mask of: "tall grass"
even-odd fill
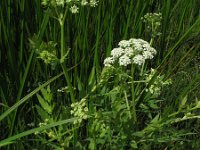
[[[123,149],[130,148],[130,143],[134,141],[133,148],[172,149],[199,148],[198,137],[199,139],[199,122],[198,117],[199,110],[195,108],[200,98],[199,87],[200,73],[199,75],[200,16],[199,10],[200,2],[197,0],[190,0],[186,1],[178,0],[175,1],[167,0],[158,1],[154,0],[126,0],[122,1],[114,0],[101,0],[95,8],[85,7],[79,9],[79,14],[72,14],[68,11],[63,25],[60,25],[58,20],[52,17],[50,10],[41,5],[41,0],[30,1],[20,0],[22,1],[1,0],[0,5],[0,62],[1,66],[0,79],[0,113],[0,126],[1,130],[0,139],[0,147],[3,146],[8,149],[25,149],[29,148],[46,149],[52,148],[57,149],[61,147],[58,143],[64,139],[66,143],[65,147],[72,147],[75,149],[95,149],[108,148],[112,149],[112,145],[101,144],[97,145],[96,133],[90,131],[93,127],[95,120],[92,115],[101,107],[105,107],[105,113],[100,114],[105,117],[107,112],[109,114],[112,110],[110,105],[112,98],[119,95],[109,95],[111,87],[115,87],[118,83],[117,79],[111,82],[114,84],[103,87],[100,87],[104,59],[109,56],[111,51],[121,39],[140,38],[150,41],[151,36],[141,19],[146,13],[152,12],[162,12],[162,19],[160,32],[162,33],[159,37],[155,38],[152,44],[158,52],[156,58],[150,63],[146,64],[145,69],[152,68],[157,68],[159,74],[165,74],[165,80],[171,78],[173,84],[163,89],[159,99],[159,109],[148,108],[144,114],[140,113],[141,106],[148,97],[145,92],[144,87],[140,84],[132,83],[132,100],[127,100],[126,107],[131,102],[129,110],[137,110],[130,113],[135,115],[134,122],[127,122],[127,129],[132,129],[132,132],[141,131],[152,133],[152,136],[142,135],[144,139],[138,135],[138,139],[130,139],[135,136],[127,135],[129,141],[120,143]],[[66,59],[59,65],[54,68],[45,64],[42,60],[37,58],[36,49],[43,43],[47,43],[52,40],[57,43],[55,48],[57,56],[61,58],[68,52]],[[55,114],[42,113],[52,117],[54,120],[45,126],[38,127],[37,125],[44,121],[37,111],[43,109],[41,102],[39,102],[35,94],[42,95],[41,89],[45,89],[46,85],[50,85],[54,100],[49,103],[51,107],[55,109]],[[71,120],[70,109],[71,102],[78,102],[84,98],[89,98],[88,104],[91,119],[83,123],[80,128],[70,123],[77,119]],[[190,113],[195,114],[185,121],[180,120],[170,125],[166,123],[174,116],[180,119],[184,115]],[[59,131],[56,137],[51,138],[41,131]],[[162,126],[160,132],[158,127],[153,131],[150,124],[156,123]],[[68,90],[63,93],[56,92],[57,90],[68,85]],[[36,123],[33,129],[26,125],[32,122]],[[129,98],[129,94],[123,92],[119,94]],[[137,73],[137,69],[132,68],[132,75]],[[133,80],[140,79],[139,75],[135,75]],[[134,128],[128,127],[128,125],[134,124]],[[37,131],[44,134],[33,134]],[[124,123],[115,121],[122,125]],[[109,134],[106,140],[109,141]],[[136,100],[137,104],[132,104]],[[62,128],[68,130],[64,132]],[[152,120],[147,119],[149,116]]]

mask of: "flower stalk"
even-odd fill
[[[135,100],[135,96],[134,81],[134,74],[135,68],[133,63],[131,67],[132,82],[131,86],[132,98],[132,108],[133,106],[132,110],[132,114],[134,123],[138,122],[137,121],[136,113]]]
[[[59,21],[60,22],[61,34],[61,46],[60,44],[61,50],[61,58],[59,59],[63,59],[64,56],[65,58],[65,38],[64,40],[65,36],[64,33],[65,31],[64,24],[66,16],[67,8],[64,15],[64,17],[61,13],[61,17]],[[61,63],[62,70],[63,70],[66,81],[69,88],[71,100],[73,102],[75,102],[75,98],[74,93],[70,79],[67,69],[65,65],[64,61],[59,62]]]

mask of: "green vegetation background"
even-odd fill
[[[123,39],[136,38],[150,39],[150,35],[146,33],[145,27],[140,18],[150,12],[161,12],[163,16],[161,31],[161,36],[155,40],[153,45],[157,49],[158,53],[157,57],[150,66],[155,67],[160,66],[159,71],[173,79],[173,84],[168,89],[164,90],[161,96],[166,100],[161,107],[165,109],[166,113],[176,111],[181,100],[187,97],[186,108],[200,99],[199,85],[200,83],[200,20],[200,0],[104,0],[100,0],[98,6],[94,8],[80,8],[79,13],[75,15],[70,13],[67,14],[65,25],[65,42],[66,47],[71,49],[67,59],[65,63],[67,67],[72,86],[79,90],[75,95],[77,99],[83,97],[90,89],[90,85],[91,77],[93,81],[98,80],[103,66],[103,60],[109,55],[112,48],[116,46],[119,41]],[[22,0],[15,1],[11,0],[1,0],[0,3],[0,115],[0,140],[2,140],[28,130],[27,125],[28,122],[38,122],[38,116],[34,107],[38,102],[37,97],[33,95],[41,89],[35,89],[50,79],[62,72],[61,66],[53,69],[42,62],[33,51],[30,45],[30,40],[34,35],[38,35],[38,42],[45,41],[60,41],[60,30],[58,21],[50,17],[44,10],[40,0],[34,0],[30,1]],[[179,141],[184,141],[182,145],[178,142],[169,142],[172,149],[182,149],[186,148],[198,149],[200,145],[200,127],[198,118],[173,125],[174,131],[183,130],[189,133],[195,133],[195,134],[183,136]],[[37,141],[33,134],[25,137],[17,143],[7,148],[14,149],[21,149],[30,148],[33,143],[37,145]],[[61,77],[50,84],[55,92],[59,88],[66,85],[64,77]],[[57,95],[58,105],[70,105],[70,99],[68,93],[62,98]],[[160,147],[164,149],[168,144],[159,144],[154,147],[151,143],[152,149]],[[14,105],[22,100],[26,103]],[[8,144],[11,140],[9,140],[4,143]],[[32,91],[32,95],[27,95]],[[38,142],[42,139],[38,138]]]

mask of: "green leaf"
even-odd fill
[[[36,94],[40,104],[41,104],[42,108],[50,114],[52,113],[52,107],[46,102],[45,101],[39,94]]]
[[[50,89],[50,87],[48,84],[47,89],[43,89],[45,88],[41,89],[41,91],[43,96],[45,100],[49,103],[53,100],[52,99],[53,96]]]
[[[160,114],[158,114],[153,118],[155,119],[151,120],[151,123],[157,123],[158,122],[160,118]]]
[[[54,81],[58,78],[64,74],[62,73],[61,73],[57,75],[46,82],[37,88],[27,95],[21,99],[11,107],[2,114],[0,116],[0,121],[4,119],[6,117],[12,112],[16,109],[22,104],[28,100],[30,98],[38,92],[43,88],[49,84]]]
[[[155,101],[148,101],[149,107],[151,107],[153,109],[158,109],[159,108],[156,103]]]
[[[77,77],[78,89],[80,91],[82,91],[83,87],[83,85],[80,80],[78,76]]]
[[[51,128],[57,126],[69,123],[73,123],[74,121],[78,119],[79,118],[73,118],[69,119],[63,120],[49,124],[36,128],[26,131],[10,137],[1,141],[0,142],[0,147],[2,147],[6,145],[8,145],[12,143],[16,140],[26,136],[34,133],[43,131]]]
[[[90,143],[88,148],[91,150],[94,150],[96,148],[95,143],[93,139],[90,139]]]
[[[38,113],[43,121],[46,119],[49,119],[50,118],[47,112],[43,110],[40,106],[36,105],[36,108]]]
[[[88,78],[89,84],[88,82],[89,86],[93,84],[94,83],[95,75],[95,68],[93,67],[89,76],[89,80]]]
[[[131,143],[131,148],[137,149],[138,147],[136,141],[132,140]]]
[[[144,137],[145,132],[141,131],[140,131],[133,133],[134,136],[142,138],[143,137]]]
[[[187,94],[181,101],[180,106],[179,104],[179,109],[180,111],[183,107],[184,108],[185,105],[188,99]]]

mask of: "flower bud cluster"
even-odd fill
[[[161,90],[163,86],[171,84],[171,80],[169,79],[165,81],[164,80],[164,76],[156,75],[154,82],[152,83],[148,89],[145,90],[148,92],[149,92],[155,96],[159,96],[161,92]],[[153,77],[156,71],[157,70],[151,69],[151,71],[149,75],[147,75],[146,80],[147,81],[146,84],[150,83],[149,82]]]
[[[73,116],[78,118],[75,122],[74,120],[74,124],[78,124],[82,122],[82,120],[86,120],[88,117],[88,107],[86,105],[86,99],[82,99],[80,102],[76,102],[71,104],[71,109],[72,107],[71,113]]]
[[[44,51],[40,52],[38,58],[40,58],[47,64],[49,64],[57,60],[57,58],[55,54],[50,52],[46,50],[42,50]]]
[[[160,13],[148,13],[143,17],[141,18],[143,22],[151,24],[152,23],[154,23],[158,25],[159,26],[162,19],[162,14]]]
[[[147,30],[148,31],[150,31],[152,35],[152,37],[158,36],[162,33],[159,32],[159,27],[161,26],[162,14],[160,13],[148,13],[143,17],[140,19],[146,24]]]
[[[121,66],[126,66],[133,63],[136,64],[140,65],[144,64],[146,59],[152,59],[157,52],[153,47],[151,47],[149,43],[141,39],[135,39],[134,38],[127,40],[123,40],[119,42],[119,46],[118,48],[114,48],[111,52],[111,57],[107,57],[104,61],[104,65],[109,67],[110,66],[114,65],[116,62]]]

